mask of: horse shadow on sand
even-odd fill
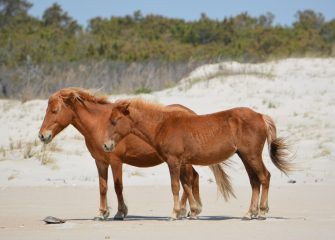
[[[170,221],[170,218],[165,216],[148,216],[132,215],[128,215],[127,217],[122,220],[117,220],[113,218],[109,218],[105,220],[101,220],[101,222],[118,221],[166,221]],[[175,221],[192,221],[190,220],[197,221],[220,221],[235,220],[239,220],[243,221],[244,220],[242,217],[226,216],[199,216],[197,219],[193,220],[194,219],[185,218],[179,219]],[[94,219],[90,218],[68,218],[70,219],[65,219],[63,220],[70,221],[94,221]],[[290,218],[271,216],[264,221],[271,220],[269,221],[276,220],[290,220]],[[249,221],[262,221],[257,219],[253,219]]]

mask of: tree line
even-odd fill
[[[243,61],[262,61],[275,58],[282,58],[294,56],[335,56],[335,19],[325,21],[324,16],[311,10],[298,11],[295,17],[296,19],[292,26],[273,25],[274,15],[269,13],[256,17],[251,17],[247,12],[219,20],[211,19],[202,13],[198,20],[188,21],[155,15],[144,15],[138,10],[131,15],[107,18],[97,17],[90,19],[87,27],[83,28],[56,3],[45,10],[41,19],[29,15],[28,11],[33,5],[26,0],[0,0],[0,64],[8,66],[19,66],[30,58],[33,63],[50,63],[69,62],[87,60],[112,60],[128,62],[143,61],[155,59],[175,62],[179,61],[221,59],[227,59]]]
[[[102,88],[109,93],[124,92],[146,92],[171,86],[199,65],[213,61],[234,60],[244,62],[256,62],[289,57],[320,57],[335,56],[335,19],[326,21],[323,15],[310,10],[297,11],[295,20],[291,26],[274,24],[275,15],[268,13],[255,17],[246,12],[219,20],[210,18],[203,13],[197,20],[191,21],[154,15],[143,15],[139,10],[129,16],[104,18],[98,16],[89,20],[87,27],[83,27],[56,3],[45,9],[41,19],[28,14],[32,4],[27,0],[0,0],[0,97],[20,97],[26,100],[37,97],[45,97],[61,87],[72,86]]]

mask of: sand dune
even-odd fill
[[[334,239],[335,208],[334,204],[335,168],[335,59],[289,59],[263,64],[242,64],[231,62],[204,66],[197,69],[175,87],[140,97],[167,104],[180,103],[201,114],[218,111],[237,106],[247,106],[273,117],[277,125],[279,136],[288,137],[295,155],[294,161],[299,164],[300,171],[296,171],[288,177],[280,173],[271,162],[265,149],[263,156],[266,165],[272,174],[270,196],[272,207],[269,219],[263,222],[255,221],[243,222],[239,219],[247,209],[250,197],[249,183],[244,167],[236,156],[231,159],[231,167],[227,170],[238,193],[238,199],[227,204],[221,199],[217,201],[214,179],[210,171],[205,167],[196,167],[201,176],[201,186],[204,203],[204,210],[200,221],[184,221],[169,222],[165,221],[171,211],[172,199],[169,187],[169,174],[165,163],[155,168],[140,169],[129,166],[124,166],[124,184],[129,203],[131,218],[124,222],[113,222],[97,223],[90,220],[74,220],[62,225],[46,226],[39,220],[48,215],[55,215],[59,217],[84,219],[93,217],[98,205],[98,182],[95,164],[85,146],[82,136],[71,126],[56,137],[51,145],[45,147],[37,140],[37,133],[41,124],[47,104],[47,100],[36,100],[23,103],[12,100],[0,100],[0,201],[1,205],[0,232],[0,239],[20,239],[25,238],[40,239],[73,238],[77,236],[89,239],[96,235],[104,239],[157,238],[167,239],[175,236],[182,237],[194,236],[198,239],[210,236],[217,238],[227,236],[231,239],[239,239],[243,237],[284,239]],[[109,202],[115,204],[115,194],[110,183]],[[139,96],[119,95],[110,97],[111,100]]]

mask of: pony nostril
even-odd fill
[[[44,143],[49,143],[52,139],[52,135],[50,131],[46,131],[48,132],[41,133],[40,132],[38,136],[40,140]]]
[[[103,144],[103,148],[105,152],[109,152],[113,151],[115,147],[115,143],[113,142],[108,142]]]
[[[44,139],[44,138],[43,134],[39,134],[38,137],[41,138],[39,139],[43,141]]]

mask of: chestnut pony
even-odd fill
[[[271,159],[275,166],[286,174],[292,169],[292,164],[286,160],[288,155],[287,146],[283,138],[277,138],[275,124],[269,116],[258,113],[248,108],[237,108],[206,115],[190,115],[174,112],[158,104],[148,102],[138,99],[120,100],[113,106],[109,124],[106,129],[107,134],[105,138],[105,150],[114,151],[116,145],[126,136],[131,133],[136,135],[151,145],[168,165],[171,178],[171,184],[174,202],[172,218],[178,218],[181,208],[179,200],[179,181],[181,164],[207,165],[220,163],[236,153],[243,162],[249,177],[252,189],[252,195],[250,207],[243,219],[249,219],[256,218],[265,219],[268,211],[268,196],[270,175],[262,160],[262,150],[267,139]],[[261,185],[262,189],[260,204],[259,199]]]
[[[142,140],[134,135],[129,135],[120,142],[113,153],[107,153],[102,150],[103,143],[101,139],[104,134],[102,127],[107,124],[113,107],[112,103],[108,102],[106,97],[96,97],[89,91],[79,88],[64,88],[50,96],[45,116],[39,133],[39,137],[43,143],[48,143],[60,132],[70,124],[71,124],[84,136],[86,145],[95,161],[98,170],[100,190],[100,206],[98,216],[94,219],[99,220],[105,220],[109,215],[109,210],[107,205],[108,171],[109,164],[111,166],[114,182],[114,186],[118,201],[118,210],[114,218],[121,220],[127,215],[128,210],[123,198],[122,167],[123,163],[139,167],[151,167],[164,163],[157,154],[155,150]],[[181,177],[182,184],[185,189],[182,199],[182,207],[183,215],[186,215],[186,203],[188,195],[191,208],[191,216],[194,217],[201,212],[201,202],[199,192],[199,174],[188,164],[182,166]],[[210,167],[214,173],[216,179],[221,177],[222,181],[218,183],[226,198],[232,192],[229,180],[220,165],[214,165]],[[182,111],[189,114],[194,114],[191,110],[178,104],[165,107],[173,111]]]

